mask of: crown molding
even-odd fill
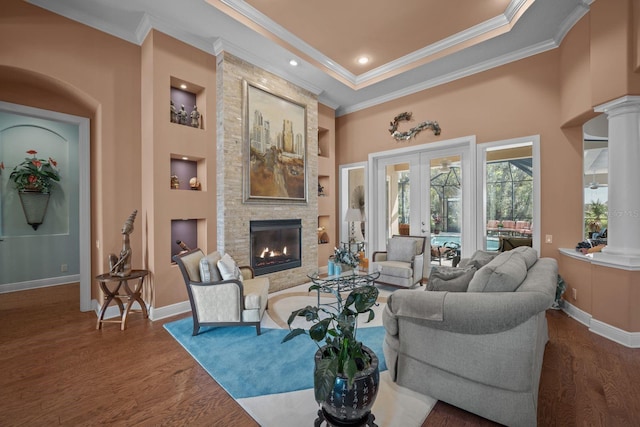
[[[234,10],[291,46],[307,55],[319,64],[354,86],[356,83],[356,76],[345,68],[336,63],[316,49],[299,38],[245,2],[238,0],[221,0],[222,3]]]
[[[559,45],[570,30],[579,20],[589,12],[590,6],[594,0],[583,0],[563,22],[559,29],[554,37],[554,39]]]
[[[337,110],[336,117],[338,117],[387,102],[405,96],[409,95],[466,77],[497,67],[544,52],[559,47],[555,40],[551,39],[526,48],[497,57],[490,60],[475,64],[469,67],[457,70],[451,73],[410,86],[361,103]]]
[[[240,0],[220,0],[224,4],[266,30],[289,45],[299,50],[330,71],[352,85],[353,89],[357,90],[374,82],[395,74],[417,62],[426,60],[430,56],[493,31],[497,30],[506,25],[511,25],[517,13],[529,0],[512,0],[503,14],[502,14],[426,47],[413,52],[360,75],[355,75],[326,56],[245,2]]]
[[[215,53],[211,52],[217,56],[219,56],[223,51],[229,53],[244,61],[286,80],[291,83],[296,85],[310,92],[316,96],[320,95],[323,91],[323,89],[310,83],[309,82],[270,64],[269,62],[261,58],[223,38],[219,38],[213,45]]]
[[[29,3],[49,11],[55,14],[63,16],[71,20],[75,21],[129,42],[131,43],[138,44],[135,34],[125,30],[118,26],[110,24],[106,19],[101,18],[97,18],[93,15],[85,13],[67,5],[58,3],[52,4],[47,0],[25,0]]]

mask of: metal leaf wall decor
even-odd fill
[[[394,120],[390,124],[389,131],[392,137],[398,141],[405,141],[414,137],[423,130],[428,128],[432,129],[435,135],[440,135],[441,129],[437,121],[427,121],[420,123],[406,132],[402,132],[398,131],[398,125],[400,121],[410,121],[412,117],[412,112],[404,112],[394,117]]]

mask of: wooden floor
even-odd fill
[[[182,348],[163,328],[162,324],[175,318],[152,322],[135,313],[130,316],[127,330],[120,332],[118,324],[106,324],[100,332],[95,329],[96,314],[79,312],[79,290],[76,284],[0,295],[0,426],[105,425],[121,425],[254,426],[258,425]],[[628,349],[589,332],[585,327],[558,311],[548,311],[550,338],[546,350],[540,388],[538,417],[540,426],[640,426],[640,349]],[[439,401],[423,426],[489,426],[493,423]]]

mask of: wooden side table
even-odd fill
[[[105,302],[102,306],[97,321],[96,329],[101,329],[103,323],[121,323],[121,330],[125,330],[127,317],[130,312],[142,312],[145,319],[149,317],[146,305],[141,296],[145,277],[149,274],[149,270],[132,270],[130,274],[124,277],[114,276],[107,273],[96,276],[96,280],[99,282],[100,287],[104,293]],[[121,316],[120,320],[104,320],[104,316],[108,306],[113,301],[117,302]],[[138,302],[142,310],[132,310],[132,306],[134,302]],[[138,279],[132,288],[127,282]],[[124,307],[123,300],[126,300],[126,308]],[[123,287],[124,294],[119,293]],[[112,291],[109,286],[115,286]]]

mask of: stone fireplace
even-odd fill
[[[253,255],[252,240],[250,231],[252,224],[264,221],[295,219],[299,221],[298,231],[300,240],[298,252],[298,266],[276,271],[266,271],[262,274],[270,279],[270,293],[308,282],[308,275],[318,270],[318,241],[317,237],[318,217],[317,179],[318,125],[318,103],[316,95],[248,63],[224,51],[218,56],[216,75],[217,80],[216,95],[217,130],[216,187],[217,200],[216,249],[230,254],[239,265],[253,265]],[[244,200],[243,170],[248,161],[243,112],[243,80],[260,84],[273,93],[304,105],[306,109],[306,202],[294,202],[271,200],[248,202]],[[292,249],[287,245],[287,255]]]
[[[251,262],[251,266],[254,270],[256,276],[289,269],[301,266],[301,220],[297,219],[285,219],[281,220],[270,220],[250,221]]]

